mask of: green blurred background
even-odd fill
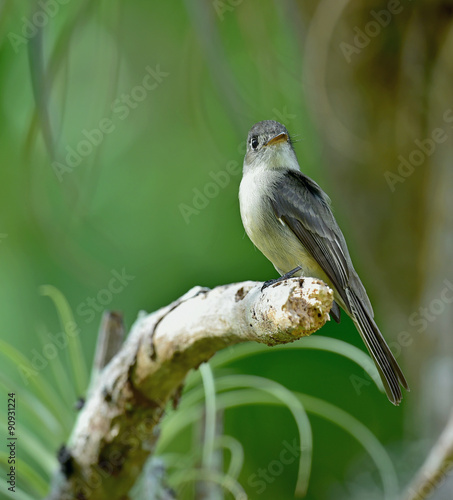
[[[258,375],[339,406],[370,429],[391,455],[402,489],[438,435],[453,403],[451,308],[441,291],[453,281],[452,246],[452,132],[449,120],[453,106],[451,4],[447,2],[389,2],[190,0],[184,2],[44,1],[32,6],[28,1],[0,1],[0,145],[0,305],[1,339],[32,362],[52,335],[62,331],[57,310],[40,287],[48,284],[59,290],[69,304],[77,324],[87,367],[92,361],[102,309],[122,310],[129,327],[140,310],[152,311],[172,301],[196,285],[212,287],[229,282],[276,278],[276,271],[246,237],[239,215],[238,195],[245,140],[249,128],[261,119],[282,121],[297,140],[296,151],[303,172],[316,180],[332,198],[335,214],[345,234],[354,263],[374,305],[377,322],[392,345],[412,389],[398,409],[392,406],[355,364],[338,355],[312,350],[270,351],[231,363],[229,372]],[[252,405],[224,411],[224,432],[242,442],[245,463],[238,480],[251,499],[293,498],[297,475],[297,461],[287,467],[260,493],[249,482],[250,475],[266,467],[297,434],[294,422],[286,408]],[[362,447],[334,424],[310,415],[314,439],[313,467],[307,499],[382,498],[380,479]],[[29,432],[52,457],[68,435],[64,425],[50,438],[19,403],[18,417],[24,437]],[[76,416],[71,402],[81,394],[48,363],[33,378],[60,391],[68,423]],[[17,359],[5,352],[1,362],[4,393],[14,387],[19,401],[36,390],[17,368]],[[317,334],[341,339],[363,348],[353,324],[344,314],[340,325],[329,323]],[[48,484],[46,468],[25,452],[21,458]],[[120,291],[107,292],[113,271],[130,277]],[[18,485],[33,497],[36,491],[23,479]],[[433,498],[450,498],[447,484]],[[64,366],[69,354],[62,348],[57,356]],[[443,140],[434,141],[437,127],[443,130]],[[189,433],[178,441],[192,447]],[[358,392],[352,381],[366,380]]]

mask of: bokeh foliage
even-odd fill
[[[358,270],[371,295],[378,321],[390,341],[407,325],[407,316],[436,293],[438,284],[424,273],[425,255],[434,249],[426,239],[439,233],[432,208],[433,185],[445,185],[424,166],[392,193],[383,174],[398,167],[398,154],[409,154],[413,138],[428,137],[435,122],[432,109],[448,109],[449,90],[444,82],[450,64],[445,59],[449,12],[438,16],[421,2],[406,7],[373,39],[347,62],[340,43],[353,43],[354,25],[364,30],[372,8],[385,9],[384,3],[306,2],[195,1],[177,2],[47,1],[32,7],[29,1],[5,0],[0,7],[0,119],[0,193],[0,299],[2,339],[30,361],[44,360],[33,382],[17,369],[21,362],[12,355],[1,358],[5,388],[16,383],[23,436],[32,443],[23,458],[39,470],[39,455],[48,467],[61,441],[66,439],[76,413],[72,406],[80,391],[65,369],[71,364],[67,347],[59,350],[56,363],[47,363],[42,348],[66,326],[42,285],[51,285],[63,295],[73,313],[84,358],[91,364],[102,308],[122,310],[129,326],[141,309],[151,311],[173,300],[195,285],[214,286],[234,281],[271,279],[276,274],[271,264],[250,244],[241,224],[237,197],[246,133],[253,123],[266,118],[282,121],[298,141],[295,147],[302,169],[330,194]],[[340,407],[365,425],[395,457],[405,456],[407,461],[395,461],[402,484],[417,462],[403,442],[417,434],[425,413],[413,402],[394,409],[354,363],[340,356],[319,350],[272,350],[232,362],[227,373],[256,375]],[[359,498],[363,482],[370,499],[375,483],[380,487],[377,470],[354,439],[317,416],[312,417],[314,450],[311,480],[307,498]],[[296,427],[286,408],[257,404],[225,410],[223,418],[225,433],[241,442],[246,456],[239,481],[253,499],[257,492],[247,483],[250,475],[267,466],[281,451],[282,443],[298,436]],[[293,498],[297,475],[297,463],[289,465],[257,498]],[[438,22],[444,34],[425,46],[424,59],[415,63],[417,23],[429,11],[432,26],[420,35],[426,41]],[[345,317],[340,325],[327,324],[321,333],[361,346],[352,322]],[[37,398],[27,401],[54,430],[50,437],[24,402],[32,390]],[[36,22],[42,4],[52,4],[56,12],[45,22]],[[442,173],[447,156],[443,149],[428,160]],[[66,155],[71,151],[91,151],[68,168]],[[110,284],[115,272],[130,277],[112,292]],[[421,361],[426,343],[417,336],[413,356]],[[440,277],[449,241],[438,245]],[[450,228],[442,197],[438,204],[444,230]],[[430,68],[427,53],[436,59],[435,71],[415,73],[417,68]],[[181,453],[193,440],[188,431],[180,440]],[[350,376],[366,380],[358,395]],[[151,75],[151,90],[143,86],[145,76]],[[404,416],[413,435],[404,432]],[[409,364],[406,349],[399,361]],[[429,73],[435,84],[423,85]],[[45,398],[56,407],[44,409]],[[110,132],[96,133],[102,124]],[[444,149],[451,151],[451,138]]]

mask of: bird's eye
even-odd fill
[[[256,149],[258,147],[259,143],[258,138],[256,136],[251,139],[251,145],[253,149]]]

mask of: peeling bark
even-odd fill
[[[137,320],[123,346],[99,376],[77,421],[71,439],[65,450],[65,474],[60,472],[49,499],[125,499],[147,460],[152,453],[159,434],[157,425],[164,415],[167,403],[171,400],[177,405],[184,379],[190,370],[209,360],[217,351],[238,343],[253,341],[271,346],[291,342],[312,333],[322,327],[328,319],[333,297],[332,291],[321,281],[308,278],[293,278],[261,290],[262,283],[246,282],[217,287],[212,290],[196,287],[174,303]]]

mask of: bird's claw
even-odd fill
[[[301,266],[297,266],[297,267],[293,269],[287,273],[278,278],[266,281],[262,286],[261,291],[273,284],[278,283],[291,278],[295,275],[294,274],[301,270]]]

